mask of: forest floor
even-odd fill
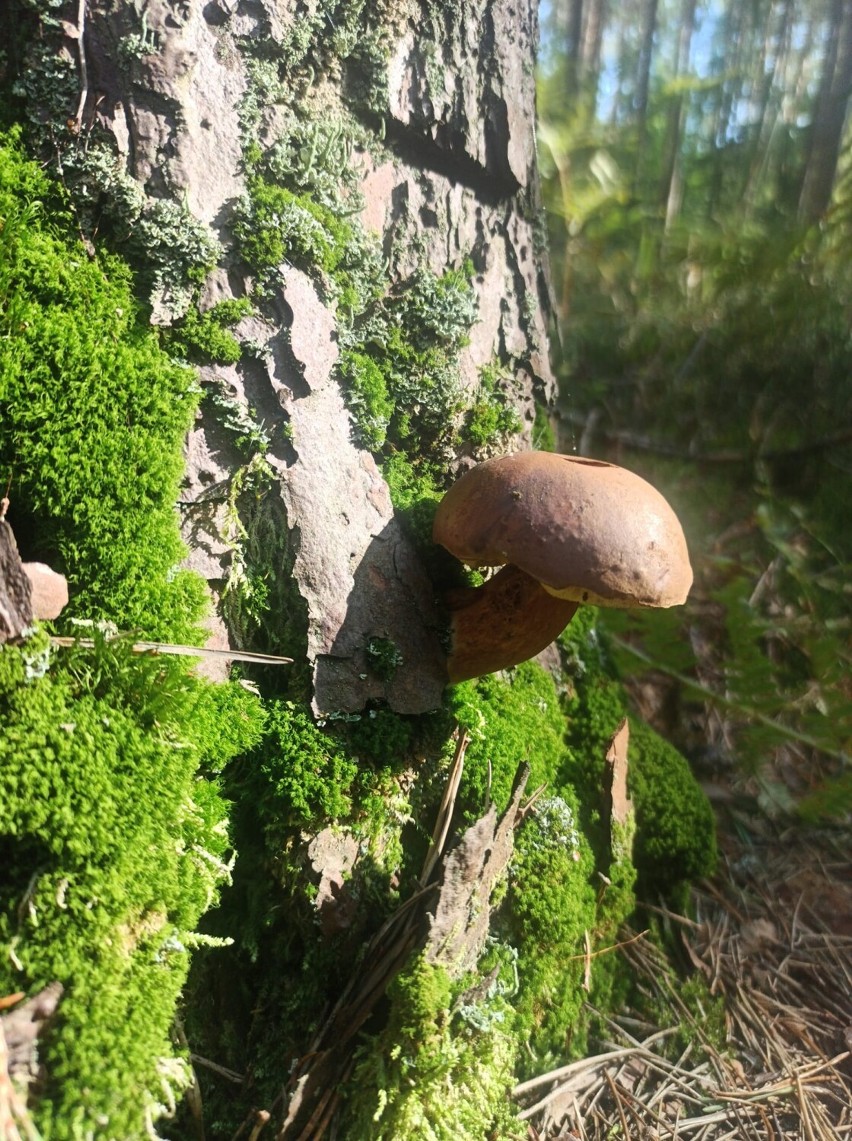
[[[693,889],[689,917],[651,906],[647,911],[668,935],[669,955],[648,939],[626,931],[619,953],[627,958],[644,999],[642,1015],[628,1009],[607,1023],[612,1034],[599,1053],[518,1088],[533,1141],[602,1141],[616,1136],[635,1140],[675,1138],[694,1141],[831,1141],[852,1136],[852,847],[849,829],[805,826],[790,816],[772,815],[762,795],[767,786],[795,793],[799,775],[784,756],[772,770],[756,776],[740,773],[718,774],[705,786],[717,810],[720,856],[717,874]],[[698,989],[683,980],[691,974],[706,984]]]

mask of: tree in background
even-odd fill
[[[715,708],[740,709],[739,730],[723,747],[761,762],[788,749],[831,758],[813,771],[835,773],[834,808],[848,804],[846,763],[852,708],[841,676],[851,660],[849,606],[842,589],[852,556],[852,543],[838,507],[852,492],[852,341],[848,317],[852,294],[849,260],[851,168],[843,144],[852,79],[849,47],[852,8],[830,0],[804,5],[788,0],[757,0],[755,4],[646,1],[604,8],[600,51],[584,55],[582,30],[593,16],[582,4],[556,5],[549,15],[541,93],[543,159],[564,351],[559,369],[567,448],[631,451],[629,462],[655,469],[690,515],[693,545],[701,562],[694,611],[681,635],[714,647]],[[579,111],[566,106],[562,92],[581,82],[586,95]],[[712,630],[697,633],[711,600],[723,617]],[[695,667],[663,650],[671,671]]]

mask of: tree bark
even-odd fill
[[[200,308],[252,293],[253,273],[235,236],[235,218],[250,189],[246,172],[251,147],[269,156],[298,139],[289,152],[308,194],[318,164],[345,166],[356,217],[387,258],[387,297],[426,270],[438,276],[470,259],[478,314],[457,359],[456,426],[477,399],[482,367],[497,369],[505,402],[516,409],[522,426],[512,445],[529,445],[537,400],[547,405],[554,391],[547,350],[547,284],[537,256],[538,185],[534,146],[536,9],[531,0],[475,0],[443,9],[389,4],[343,24],[304,11],[292,0],[151,1],[142,11],[130,0],[67,0],[56,18],[8,8],[0,26],[18,46],[22,76],[61,66],[66,84],[47,107],[39,83],[21,80],[28,97],[24,113],[37,126],[47,158],[63,173],[89,241],[98,242],[109,218],[113,234],[131,234],[134,224],[121,214],[130,200],[148,217],[184,211],[184,234],[218,244],[218,263],[201,288]],[[190,564],[206,577],[219,607],[218,645],[246,640],[225,606],[246,548],[279,549],[272,587],[294,584],[298,601],[279,617],[266,615],[267,644],[254,648],[292,652],[292,645],[273,645],[275,620],[290,631],[298,610],[317,713],[359,710],[370,700],[384,700],[400,713],[439,706],[447,672],[432,588],[409,537],[400,525],[375,458],[356,442],[337,367],[341,327],[322,275],[283,264],[273,275],[273,285],[234,330],[247,348],[235,364],[201,366],[201,385],[220,390],[247,416],[254,408],[273,439],[265,456],[273,481],[261,511],[209,490],[232,487],[246,460],[205,405],[190,439],[183,516]],[[397,646],[398,668],[382,679],[371,668],[366,648],[376,636]],[[169,325],[187,299],[165,288],[152,295],[152,320]],[[473,459],[473,448],[450,443],[430,458],[450,472]],[[26,37],[14,35],[20,20],[32,24]]]

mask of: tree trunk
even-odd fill
[[[742,196],[745,213],[749,214],[752,210],[772,160],[774,138],[779,115],[782,93],[785,89],[785,77],[788,66],[794,13],[792,0],[786,0],[779,13],[775,12],[774,5],[770,5],[764,42],[773,41],[772,54],[774,62],[770,74],[765,71],[766,47],[761,54],[760,71],[755,80],[758,96],[759,110],[755,127],[750,161]],[[774,30],[770,26],[774,16],[777,24]]]
[[[581,64],[581,90],[586,119],[589,123],[594,120],[597,97],[603,36],[607,18],[606,0],[592,0],[586,5],[583,28]]]
[[[561,21],[561,33],[564,38],[565,48],[565,93],[569,102],[576,98],[580,84],[582,65],[582,32],[584,20],[584,0],[566,0]]]
[[[852,8],[842,0],[834,0],[831,6],[820,85],[813,113],[807,157],[799,200],[799,219],[806,224],[814,223],[825,213],[830,203],[840,152],[850,95],[852,91]]]
[[[287,694],[314,733],[307,706],[318,716],[371,723],[376,711],[413,714],[440,709],[448,677],[443,622],[422,551],[433,557],[429,535],[416,532],[417,514],[461,469],[493,453],[529,446],[536,413],[551,406],[554,384],[548,360],[549,285],[543,268],[534,134],[537,9],[532,0],[470,0],[463,4],[312,4],[289,0],[71,0],[49,10],[18,0],[0,11],[0,28],[29,145],[63,183],[89,252],[113,247],[131,260],[165,344],[227,311],[237,350],[208,349],[197,373],[205,398],[187,442],[181,513],[188,565],[206,579],[215,605],[214,644],[289,654],[295,659]],[[251,1024],[265,992],[249,994],[235,969],[216,996],[243,1029]],[[279,1091],[287,1084],[293,1042],[307,1052],[310,1025],[298,1024],[272,1045]],[[294,878],[313,875],[304,834],[287,840]],[[350,937],[336,971],[350,968],[360,948],[358,931]],[[272,870],[248,872],[249,892],[265,890]],[[308,906],[307,925],[316,944],[320,912]],[[317,961],[332,962],[332,952],[322,943]],[[254,1094],[247,1078],[242,1113]],[[282,1129],[287,1105],[276,1107]]]
[[[635,183],[637,187],[641,186],[644,168],[647,134],[647,116],[651,69],[653,57],[653,45],[656,26],[658,0],[645,0],[643,7],[643,15],[641,43],[637,65],[637,70],[635,103],[637,148],[636,155]]]
[[[663,171],[661,183],[661,203],[664,209],[664,227],[667,232],[680,213],[683,193],[683,183],[680,159],[680,150],[685,104],[683,93],[680,89],[671,99],[663,159]],[[673,74],[675,80],[681,79],[688,67],[690,50],[695,20],[696,0],[684,0]]]
[[[402,713],[438,706],[446,674],[429,583],[396,517],[380,469],[353,429],[350,394],[341,390],[340,344],[346,338],[328,269],[312,264],[294,237],[280,264],[259,270],[240,243],[266,208],[251,198],[279,180],[295,198],[286,199],[304,227],[318,225],[307,210],[333,211],[340,195],[351,199],[345,210],[387,260],[386,296],[469,264],[475,303],[471,327],[438,391],[420,392],[409,382],[395,415],[442,417],[444,432],[430,430],[429,457],[452,471],[467,412],[478,401],[479,373],[486,366],[502,376],[502,397],[520,416],[519,445],[530,439],[536,397],[547,404],[553,385],[547,355],[546,284],[537,260],[533,61],[538,29],[534,4],[483,0],[441,11],[427,5],[418,16],[389,7],[377,15],[309,16],[285,0],[256,6],[225,0],[181,4],[155,0],[142,13],[130,0],[75,0],[64,5],[62,21],[41,18],[25,65],[31,74],[51,60],[64,67],[64,100],[45,108],[34,83],[27,115],[40,126],[46,152],[58,156],[84,229],[96,243],[107,230],[137,258],[152,287],[152,320],[166,326],[182,316],[194,295],[191,280],[181,279],[181,247],[205,240],[219,255],[200,292],[200,308],[248,295],[261,271],[267,283],[235,333],[249,348],[234,364],[201,366],[200,382],[247,415],[255,408],[274,438],[265,455],[271,483],[262,504],[210,499],[207,488],[227,485],[245,465],[244,449],[223,443],[219,413],[206,406],[188,444],[187,485],[182,509],[191,565],[207,578],[219,608],[218,640],[247,640],[247,622],[233,605],[251,548],[268,528],[279,551],[271,585],[275,595],[282,574],[295,583],[317,712],[355,711],[380,698]],[[180,215],[179,234],[163,237],[159,263],[144,265],[152,250],[132,245],[140,220],[166,218]],[[397,645],[401,663],[385,680],[369,669],[365,648],[376,635]],[[267,644],[275,635],[273,617],[263,618]],[[439,341],[457,335],[427,322]],[[291,629],[286,653],[300,640]]]

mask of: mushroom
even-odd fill
[[[615,465],[579,457],[530,451],[489,460],[469,470],[448,491],[434,516],[433,539],[470,567],[503,567],[481,586],[449,591],[446,598],[451,620],[451,644],[448,660],[449,679],[454,683],[514,665],[538,654],[565,628],[582,602],[611,607],[666,607],[684,603],[692,582],[692,572],[681,524],[663,496],[639,476]]]

